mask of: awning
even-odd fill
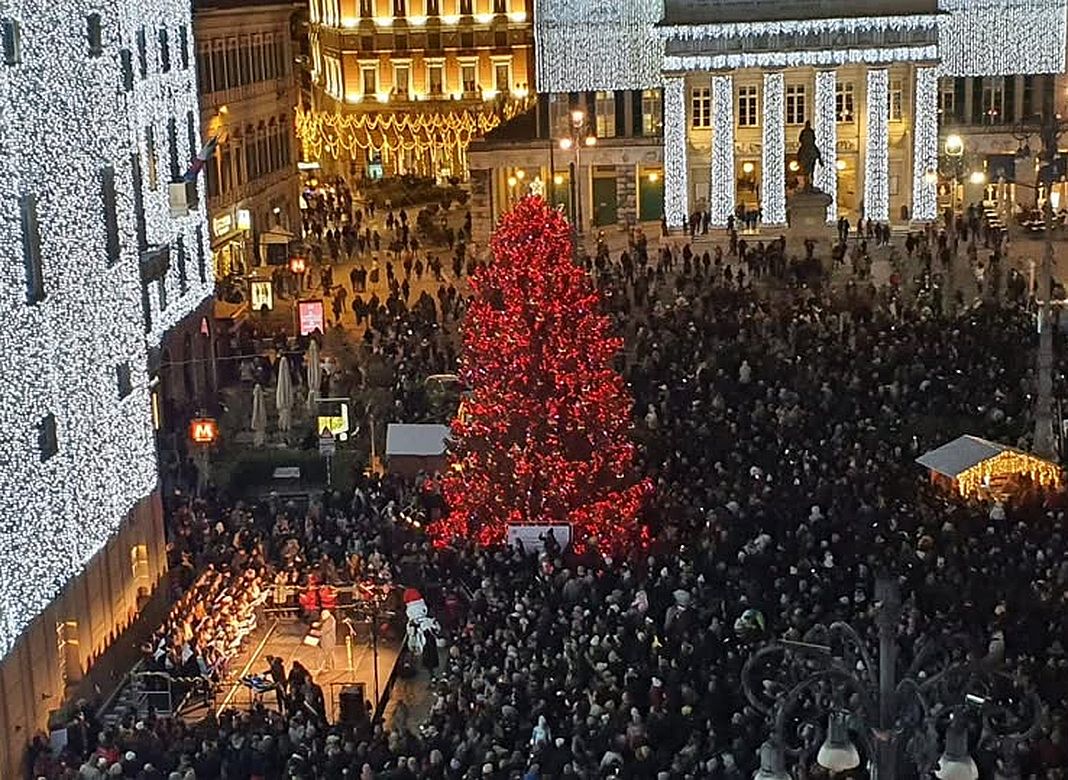
[[[970,435],[964,435],[915,459],[917,463],[935,472],[951,478],[955,478],[969,469],[1006,451],[1012,451],[1013,448]]]
[[[296,238],[294,234],[282,228],[277,227],[265,232],[260,233],[260,240],[261,244],[283,244],[287,245]]]

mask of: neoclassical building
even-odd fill
[[[817,185],[833,197],[827,220],[863,215],[881,221],[922,221],[934,218],[953,185],[939,179],[940,140],[951,130],[965,135],[970,163],[986,168],[1022,147],[1037,115],[1060,110],[1065,103],[1066,0],[822,0],[630,0],[609,4],[540,0],[535,7],[536,85],[550,117],[572,108],[590,109],[591,126],[598,124],[602,94],[663,95],[656,123],[662,123],[663,209],[670,225],[680,226],[693,211],[708,208],[714,225],[723,225],[736,208],[760,209],[764,224],[784,224],[789,193],[798,183],[795,156],[799,134],[806,121],[814,128],[824,164],[817,169]],[[584,227],[598,226],[596,215],[614,214],[620,225],[643,219],[640,198],[629,196],[653,163],[643,157],[617,184],[617,209],[597,208],[608,171],[591,154],[590,165],[579,170],[579,200],[586,202]],[[482,210],[492,216],[503,210],[513,171],[490,170],[484,188],[492,202]],[[485,160],[502,159],[495,148],[484,146]],[[549,122],[545,143],[556,133]]]

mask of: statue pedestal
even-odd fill
[[[819,190],[813,189],[804,189],[791,196],[787,202],[790,232],[798,236],[816,238],[825,235],[827,231],[827,210],[832,202],[831,196]]]

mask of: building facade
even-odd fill
[[[1017,151],[1036,144],[1036,115],[1065,110],[1066,3],[1062,0],[912,0],[866,3],[750,0],[634,0],[604,5],[540,0],[535,9],[537,86],[555,104],[584,107],[588,116],[602,116],[588,98],[625,90],[662,95],[664,208],[669,224],[680,227],[695,211],[708,211],[715,226],[743,210],[759,211],[763,224],[785,225],[789,195],[803,183],[795,157],[801,129],[810,121],[823,159],[814,183],[833,197],[827,220],[843,215],[895,222],[927,221],[956,197],[958,203],[981,199],[996,182],[1005,199],[1021,199],[1012,182],[1035,162]],[[939,158],[947,134],[961,134],[969,150],[967,166],[987,175],[987,184],[968,184],[967,176],[950,181]],[[497,166],[485,168],[486,192],[513,175]],[[594,191],[596,170],[582,170],[582,192]],[[615,190],[628,193],[630,172],[621,166]],[[497,197],[486,211],[489,225],[508,200]]]
[[[219,278],[235,272],[242,276],[260,261],[260,243],[286,239],[300,233],[298,147],[295,131],[295,112],[299,101],[292,30],[299,8],[293,3],[240,3],[229,0],[204,0],[196,5],[194,19],[202,124],[209,135],[219,137],[218,147],[207,167],[208,212],[212,249]]]
[[[66,2],[0,0],[0,219],[0,252],[8,270],[0,284],[0,336],[5,346],[0,378],[5,391],[0,401],[0,761],[0,777],[20,777],[24,745],[63,703],[67,687],[81,678],[137,612],[167,567],[157,479],[149,354],[212,290],[213,282],[201,189],[178,183],[202,141],[196,95],[195,56],[189,8],[177,0]]]
[[[537,105],[526,114],[505,124],[472,143],[468,152],[471,182],[472,231],[476,240],[484,244],[497,218],[519,198],[529,194],[542,195],[585,229],[625,227],[643,221],[659,221],[663,215],[663,192],[662,101],[660,88],[640,90],[607,90],[538,96]]]
[[[317,161],[327,170],[368,177],[407,173],[442,178],[466,176],[468,143],[524,109],[533,83],[533,35],[530,0],[310,0],[310,36],[313,106],[298,119],[298,129],[307,159]]]

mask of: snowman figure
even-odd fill
[[[422,658],[427,642],[436,645],[437,637],[441,631],[438,621],[429,615],[425,602],[419,591],[413,588],[407,588],[403,596],[408,620],[406,634],[406,640],[409,651]]]

